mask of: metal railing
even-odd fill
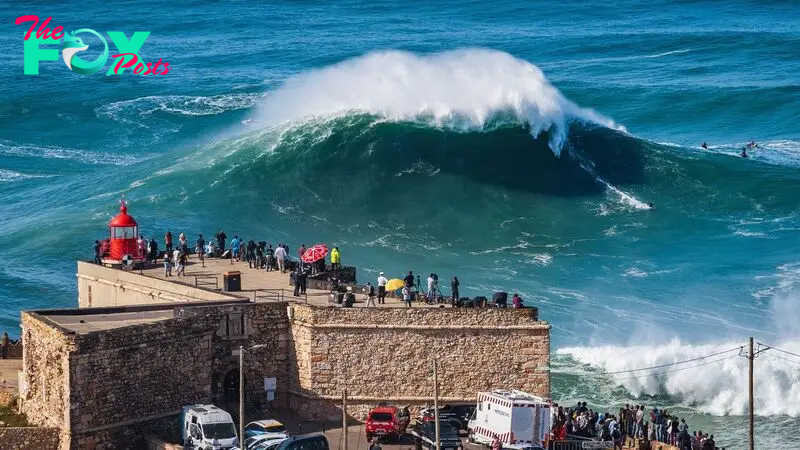
[[[254,289],[253,292],[253,301],[257,302],[284,301],[284,289]]]
[[[199,287],[203,287],[214,286],[214,289],[219,289],[219,278],[215,275],[197,275],[193,278],[195,278],[195,286]]]
[[[593,449],[598,450],[613,449],[613,442],[609,441],[583,440],[558,440],[556,441],[551,441],[549,445],[549,450],[586,450]]]

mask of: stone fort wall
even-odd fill
[[[361,421],[378,401],[419,407],[432,404],[433,391],[432,368],[433,359],[438,358],[439,394],[443,402],[473,402],[478,391],[502,388],[514,388],[549,398],[549,325],[537,321],[537,309],[496,309],[366,308],[352,309],[312,307],[297,305],[293,307],[292,329],[298,378],[292,386],[292,407],[305,417],[316,420],[334,420],[341,415],[340,406],[343,384],[348,388],[348,413]]]
[[[140,438],[144,430],[168,423],[177,433],[176,420],[182,406],[197,403],[216,403],[226,407],[225,378],[235,379],[238,387],[239,346],[265,345],[248,353],[245,375],[249,401],[259,401],[263,388],[263,378],[270,375],[278,378],[276,406],[288,403],[287,363],[289,335],[286,303],[256,304],[245,302],[192,308],[177,308],[175,319],[82,334],[76,334],[61,328],[36,313],[23,313],[23,328],[31,337],[26,341],[23,365],[25,383],[30,387],[23,399],[23,411],[34,424],[59,427],[62,431],[61,449],[121,448],[119,442],[133,442]],[[43,389],[48,395],[39,394]],[[238,389],[233,397],[238,398]]]
[[[439,361],[440,396],[443,402],[473,402],[478,391],[496,388],[516,388],[549,398],[549,325],[538,321],[536,309],[338,308],[285,303],[255,303],[244,301],[137,307],[170,309],[173,319],[79,334],[62,328],[46,316],[59,312],[23,313],[24,346],[23,371],[27,390],[23,396],[23,410],[33,423],[61,429],[61,449],[125,448],[149,430],[162,427],[177,430],[177,417],[182,406],[200,402],[216,403],[236,416],[238,397],[234,391],[232,400],[229,383],[234,379],[238,386],[238,347],[262,346],[246,352],[245,374],[248,403],[263,407],[288,407],[309,420],[334,420],[340,418],[341,387],[347,383],[349,414],[360,421],[379,400],[416,407],[432,403],[431,362],[435,356]],[[275,400],[267,405],[263,385],[265,376],[278,379]],[[61,311],[64,314],[94,314],[105,311],[101,309]]]
[[[19,450],[54,450],[59,448],[59,430],[55,428],[17,427],[8,428],[0,427],[0,449]]]

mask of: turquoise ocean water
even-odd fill
[[[584,399],[602,409],[628,402],[676,408],[696,428],[712,431],[726,448],[745,448],[747,364],[736,351],[690,364],[612,375],[602,374],[674,363],[745,345],[747,337],[800,354],[798,299],[800,214],[800,5],[786,1],[450,2],[236,2],[187,2],[179,5],[139,0],[129,2],[66,4],[0,3],[0,33],[6,45],[0,90],[0,325],[17,333],[19,310],[76,305],[75,259],[90,258],[93,240],[101,236],[123,193],[148,238],[166,231],[211,234],[223,226],[228,234],[291,244],[326,242],[341,247],[345,262],[358,265],[362,281],[381,271],[398,275],[407,270],[460,277],[463,293],[518,292],[552,324],[553,398],[567,403]],[[172,70],[165,76],[74,74],[60,61],[42,62],[40,76],[23,76],[23,26],[14,25],[15,17],[34,13],[68,29],[152,31],[139,53],[145,61],[167,60]],[[758,448],[799,448],[789,431],[800,427],[800,358],[772,351],[756,360]],[[99,55],[96,38],[84,34],[88,48],[85,59]],[[747,160],[736,155],[751,139],[760,144]]]

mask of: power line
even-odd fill
[[[613,372],[605,372],[604,375],[610,375],[649,370],[663,368],[686,363],[698,361],[727,353],[734,351],[741,351],[745,346],[740,346],[724,351],[682,361],[671,363],[648,367],[645,368],[631,369]]]
[[[782,349],[759,342],[760,345],[763,345],[767,347],[767,350],[772,349],[772,350],[776,350],[783,353],[800,358],[800,354],[793,353]]]
[[[637,379],[643,377],[660,375],[677,372],[694,368],[700,367],[725,360],[733,358],[738,357],[738,355],[732,355],[702,363],[686,367],[666,371],[643,374],[642,375],[623,378],[615,378],[614,381],[623,381]]]
[[[792,363],[799,365],[800,365],[800,361],[791,360],[791,359],[780,356],[772,353],[768,353],[768,356],[770,356],[774,358],[776,358]]]

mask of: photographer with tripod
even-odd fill
[[[428,304],[434,304],[438,303],[438,299],[442,294],[438,286],[438,275],[435,273],[431,273],[427,280],[427,296],[426,294]]]

